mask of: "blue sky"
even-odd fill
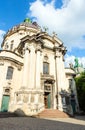
[[[7,31],[9,28],[15,25],[20,23],[21,22],[25,19],[26,16],[27,18],[27,14],[29,10],[30,6],[31,3],[37,1],[35,0],[20,0],[22,1],[14,0],[2,0],[0,3],[0,29]],[[61,7],[62,3],[62,0],[58,0],[56,7],[59,7],[57,8]],[[53,0],[47,0],[48,4],[49,3]]]
[[[68,49],[66,57],[67,62],[73,62],[74,58],[77,57],[78,57],[80,62],[84,62],[83,63],[85,67],[85,0],[20,0],[22,1],[16,0],[2,0],[0,3],[0,42],[2,41],[2,37],[3,35],[7,30],[20,23],[27,17],[31,18],[32,20],[36,20],[41,27],[45,26],[49,28],[48,33],[53,34],[51,33],[55,31],[58,36],[63,42],[64,44],[67,48]]]

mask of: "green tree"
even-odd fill
[[[84,111],[85,113],[85,72],[81,73],[78,77],[75,78],[77,91],[79,104],[80,109]]]

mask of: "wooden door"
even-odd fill
[[[50,92],[47,96],[47,105],[50,110],[51,107],[51,96]]]
[[[51,94],[47,92],[45,92],[44,96],[44,100],[45,108],[51,108]]]

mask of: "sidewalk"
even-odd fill
[[[74,124],[85,125],[85,116],[77,116],[73,118],[43,118],[45,119],[58,121],[63,122]]]

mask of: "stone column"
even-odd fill
[[[26,87],[28,87],[29,75],[29,56],[30,50],[28,46],[28,43],[25,44],[24,53],[24,61],[23,72],[22,83],[22,87],[28,88]]]
[[[57,100],[57,108],[62,111],[63,109],[62,99],[60,98],[62,98],[60,94],[59,94],[61,91],[61,89],[64,90],[66,89],[66,81],[65,72],[63,59],[62,48],[56,48],[55,51],[55,65],[56,69],[55,67],[56,71],[56,88],[57,98],[56,96]]]
[[[58,50],[55,50],[55,69],[56,79],[56,83],[55,92],[56,96],[55,94],[56,98],[55,103],[53,103],[57,105],[56,107],[58,108],[58,102],[59,104],[58,99],[58,91],[59,87],[58,80],[58,68],[59,58],[60,56]],[[56,103],[57,101],[57,104]]]
[[[40,55],[41,51],[41,47],[42,46],[38,45],[36,51],[36,89],[39,89],[40,87],[40,70],[41,60]]]

